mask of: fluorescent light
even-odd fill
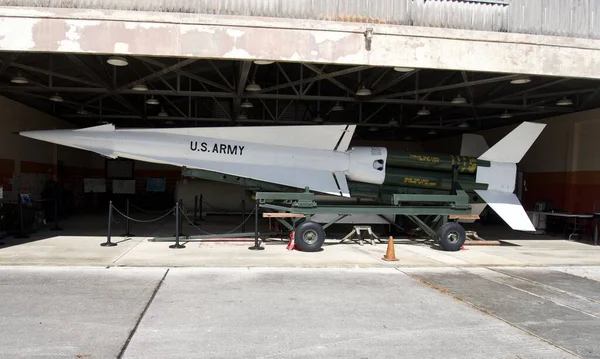
[[[559,100],[556,104],[556,105],[561,106],[568,106],[573,104],[572,100],[568,99],[565,96],[563,99]]]
[[[63,98],[57,94],[52,96],[49,99],[54,102],[63,102]]]
[[[153,105],[158,105],[159,103],[159,101],[152,96],[151,98],[147,99],[146,104]]]
[[[132,87],[133,90],[138,91],[147,91],[148,89],[146,85],[142,84],[137,84]]]
[[[361,96],[366,96],[371,95],[371,91],[364,86],[362,86],[356,93],[356,95]]]
[[[430,115],[430,111],[424,107],[420,110],[419,110],[417,114],[420,116],[425,116]]]
[[[126,66],[128,65],[128,61],[125,58],[116,56],[111,56],[106,62],[114,66],[120,66],[118,67]]]
[[[452,100],[452,103],[455,104],[465,104],[467,102],[466,99],[459,94],[459,95]]]
[[[254,64],[259,65],[268,65],[274,63],[274,61],[270,60],[254,60]]]
[[[343,111],[344,108],[339,103],[335,103],[337,104],[333,106],[331,110],[332,111]]]
[[[394,71],[401,72],[409,72],[414,70],[413,68],[403,67],[394,67]]]
[[[512,118],[512,114],[508,113],[507,109],[503,114],[500,115],[500,118],[505,119]]]
[[[520,78],[514,79],[509,82],[512,84],[523,84],[531,82],[531,80],[529,78],[525,77],[524,78]]]
[[[261,90],[261,89],[260,85],[259,85],[254,82],[250,83],[252,84],[247,85],[245,89],[250,92],[257,92]]]
[[[253,104],[247,100],[241,104],[241,108],[252,108],[253,106]]]

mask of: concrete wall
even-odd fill
[[[524,193],[523,201],[526,208],[532,209],[537,201],[552,201],[555,208],[575,212],[593,212],[595,202],[600,203],[600,158],[597,154],[600,132],[600,110],[594,110],[550,118],[539,121],[547,124],[545,129],[518,166],[519,171],[523,171],[527,189]],[[430,151],[439,151],[451,153],[460,153],[460,135],[449,138],[425,143],[425,150]],[[507,126],[500,128],[479,132],[491,146],[517,126]]]

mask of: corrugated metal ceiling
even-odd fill
[[[600,38],[600,18],[597,13],[600,8],[600,0],[506,0],[502,1],[428,0],[0,0],[1,6],[19,6],[98,9],[171,12],[278,17],[392,24],[493,31],[566,36],[584,38]]]

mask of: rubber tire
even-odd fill
[[[324,230],[322,226],[315,222],[305,222],[298,226],[295,231],[294,237],[294,241],[295,245],[299,250],[307,252],[314,252],[320,250],[325,240],[326,235]],[[303,240],[303,235],[308,231],[314,231],[317,235],[317,240],[313,243],[308,243]]]
[[[449,222],[444,225],[438,230],[438,240],[441,247],[447,251],[459,251],[463,245],[466,239],[466,233],[463,227],[459,223],[455,222]],[[458,236],[458,241],[454,242],[450,241],[447,237],[454,231]]]

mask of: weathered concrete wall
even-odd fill
[[[262,59],[355,65],[394,66],[573,77],[600,78],[600,40],[567,38],[555,36],[527,35],[479,31],[350,22],[346,23],[329,21],[241,16],[206,15],[72,9],[25,8],[2,7],[0,11],[0,51],[32,51],[90,53],[112,53],[138,55],[216,58],[241,60]],[[366,30],[372,28],[372,37],[367,41]]]

